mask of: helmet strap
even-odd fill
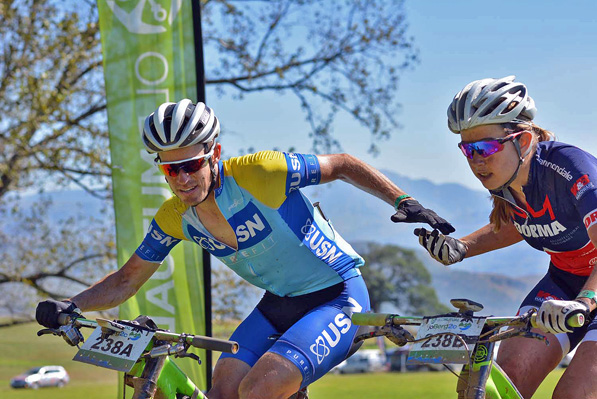
[[[217,183],[216,165],[213,161],[212,163],[212,158],[207,159],[210,170],[211,178],[211,182],[206,195],[203,200],[202,200],[198,203],[200,203],[204,202],[215,188]],[[204,144],[204,153],[208,153],[210,149],[208,148],[207,144]],[[212,148],[216,145],[215,139]]]
[[[517,167],[515,171],[511,177],[505,184],[494,190],[489,190],[491,194],[498,194],[508,188],[513,181],[517,178],[520,168],[524,162],[524,158],[529,154],[530,148],[526,151],[524,156],[522,156],[520,144],[518,137],[512,141],[518,154],[519,160]]]

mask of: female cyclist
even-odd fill
[[[524,84],[514,81],[514,75],[499,79],[485,79],[472,82],[455,96],[448,110],[448,124],[451,131],[461,136],[460,148],[474,174],[492,195],[493,206],[488,225],[460,239],[444,236],[436,230],[416,229],[415,233],[433,258],[446,265],[474,256],[508,246],[523,240],[536,249],[547,252],[551,257],[548,272],[523,301],[519,311],[523,312],[532,307],[537,308],[540,328],[554,344],[547,346],[541,341],[519,338],[506,341],[501,345],[497,360],[525,398],[530,398],[548,373],[558,365],[564,355],[578,346],[576,354],[554,390],[553,398],[597,398],[597,321],[587,322],[584,327],[571,331],[563,322],[565,315],[580,311],[587,316],[596,309],[597,273],[594,269],[597,259],[597,159],[580,148],[554,140],[554,134],[532,123],[537,109]]]

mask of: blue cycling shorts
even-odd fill
[[[320,378],[335,366],[345,359],[353,343],[354,337],[359,326],[353,325],[350,317],[353,312],[364,312],[370,310],[370,304],[368,292],[362,277],[358,276],[320,291],[296,297],[277,297],[268,292],[250,315],[242,322],[229,339],[239,342],[240,351],[235,354],[223,353],[221,358],[235,358],[243,361],[252,367],[263,354],[269,351],[289,359],[301,372],[303,376],[301,388],[306,386]]]
[[[519,313],[523,313],[527,311],[531,308],[539,309],[542,303],[548,300],[573,300],[580,292],[588,277],[575,275],[557,268],[551,262],[547,273],[531,291],[523,301],[520,307]],[[561,333],[556,335],[561,346],[564,354],[566,354],[574,349],[585,337],[589,331],[593,331],[590,336],[594,336],[597,332],[592,330],[597,330],[597,321],[594,316],[590,323],[581,328],[576,328],[570,333]]]

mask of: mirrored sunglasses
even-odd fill
[[[460,142],[458,145],[464,155],[469,159],[473,159],[474,153],[475,152],[484,158],[486,158],[498,152],[503,150],[505,143],[516,138],[527,131],[521,131],[519,132],[513,133],[503,138],[488,138],[473,142]]]
[[[159,170],[165,175],[171,177],[177,177],[181,170],[185,171],[188,174],[194,173],[201,169],[205,163],[213,154],[213,148],[209,153],[205,154],[182,160],[170,162],[163,162],[158,159],[156,159],[155,163]]]

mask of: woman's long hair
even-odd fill
[[[493,204],[493,208],[489,218],[490,221],[493,225],[493,231],[497,233],[501,229],[502,225],[510,223],[514,211],[507,201],[495,196],[492,196]],[[555,139],[555,135],[551,132],[536,125],[533,123],[530,129],[534,134],[537,140],[536,142],[547,141]],[[510,129],[514,131],[529,130],[529,124],[508,124],[503,124],[504,128]],[[536,146],[536,143],[532,144]]]

